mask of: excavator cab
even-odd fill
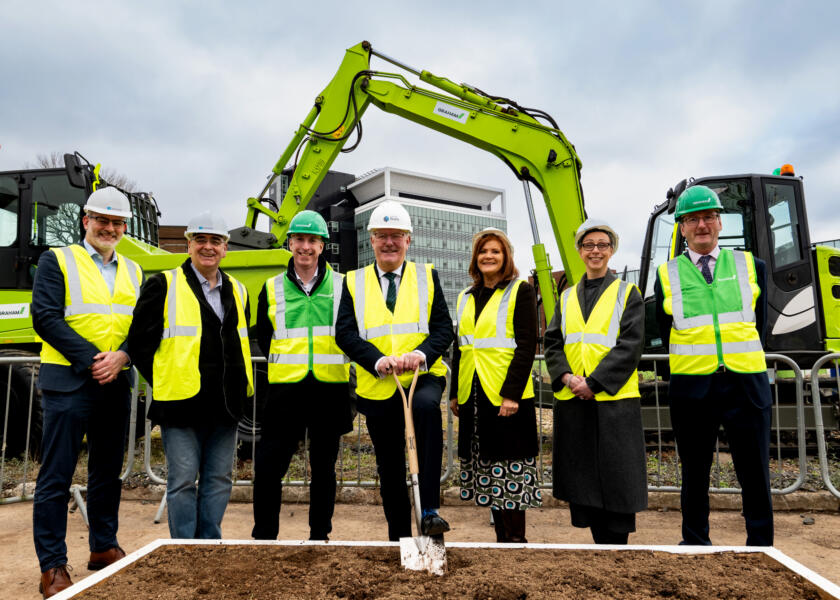
[[[79,242],[83,236],[82,218],[84,205],[95,187],[109,185],[98,177],[98,168],[90,164],[78,153],[64,155],[64,167],[30,169],[0,172],[0,358],[33,357],[40,351],[40,341],[33,330],[30,309],[33,283],[40,255],[50,248]],[[0,444],[5,445],[6,456],[21,456],[26,450],[33,458],[39,455],[41,436],[41,408],[38,389],[32,381],[37,375],[37,367],[26,364],[7,364],[0,369],[7,388],[0,403],[0,423],[8,422],[6,430],[0,427]],[[153,196],[145,193],[127,193],[134,214],[129,221],[127,235],[151,248],[158,245],[158,211]]]
[[[65,154],[65,167],[0,172],[0,290],[31,290],[36,266],[41,253],[51,247],[62,246],[79,242],[84,234],[82,226],[83,206],[96,185],[103,186],[108,182],[99,181],[94,168],[78,154]],[[126,193],[132,205],[133,217],[129,222],[127,235],[154,246],[158,246],[158,211],[153,197],[146,193]]]
[[[666,194],[666,201],[655,208],[649,220],[640,270],[640,287],[644,293],[646,309],[646,353],[666,353],[656,325],[654,291],[657,266],[687,249],[674,218],[677,197],[688,187],[701,184],[713,189],[719,196],[724,208],[721,214],[722,228],[719,239],[720,247],[750,251],[767,264],[768,324],[765,351],[788,354],[806,367],[836,343],[840,300],[840,288],[837,284],[837,274],[831,276],[830,263],[840,268],[840,250],[811,246],[804,199],[803,180],[793,175],[792,167],[788,173],[775,175],[749,174],[683,180]]]

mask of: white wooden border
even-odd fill
[[[762,553],[781,564],[818,588],[826,600],[840,600],[840,587],[773,547],[734,546],[622,545],[567,544],[529,543],[525,544],[466,542],[445,543],[447,548],[495,548],[504,549],[519,548],[602,551],[639,550],[680,554],[755,553]],[[172,545],[205,545],[210,546],[233,545],[322,546],[387,547],[399,547],[399,542],[357,541],[336,541],[282,540],[277,541],[255,540],[211,540],[157,539],[109,566],[89,576],[63,591],[53,596],[53,600],[67,600],[98,583],[144,556],[163,546]]]

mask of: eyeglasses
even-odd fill
[[[88,215],[89,219],[94,221],[98,224],[103,227],[107,227],[108,225],[112,225],[116,228],[120,228],[128,223],[125,220],[119,219],[112,220],[102,216],[94,216]]]
[[[593,251],[596,247],[600,251],[606,251],[607,249],[612,247],[612,244],[604,242],[598,243],[587,242],[580,245],[580,249],[581,248],[588,252]]]
[[[689,226],[695,226],[702,220],[706,225],[710,225],[714,223],[719,219],[719,215],[715,214],[716,215],[706,215],[701,217],[697,216],[687,216],[683,217],[681,222]]]
[[[202,234],[191,236],[190,241],[198,245],[209,245],[215,247],[220,247],[227,242],[223,237],[217,235],[213,235],[207,236]]]
[[[393,241],[399,241],[405,238],[407,232],[400,232],[392,233],[388,234],[380,232],[374,232],[373,237],[378,241],[392,240]]]

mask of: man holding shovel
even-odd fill
[[[442,454],[442,423],[440,407],[446,371],[440,357],[452,341],[451,321],[437,273],[430,264],[418,265],[405,259],[410,243],[412,228],[409,214],[401,204],[386,199],[372,211],[368,227],[376,263],[346,274],[336,327],[336,340],[340,348],[360,367],[357,371],[357,408],[364,415],[375,451],[383,507],[388,525],[389,541],[411,536],[411,507],[406,486],[405,429],[402,398],[394,378],[395,373],[404,389],[410,386],[415,369],[421,371],[414,391],[412,411],[419,457],[419,483],[422,512],[422,535],[439,535],[450,529],[448,523],[436,513],[440,502],[440,473]]]

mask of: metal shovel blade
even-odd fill
[[[401,563],[404,568],[412,570],[425,571],[435,575],[445,575],[447,567],[446,551],[442,536],[433,537],[420,535],[422,531],[422,514],[419,482],[418,478],[419,468],[415,435],[412,413],[412,402],[419,371],[415,370],[407,398],[398,377],[394,374],[396,386],[402,396],[404,413],[406,442],[409,459],[409,469],[413,499],[413,509],[418,537],[400,537]]]
[[[431,574],[441,576],[445,574],[447,570],[446,550],[443,543],[428,536],[400,538],[400,545],[401,563],[404,568],[419,571],[426,571]]]

